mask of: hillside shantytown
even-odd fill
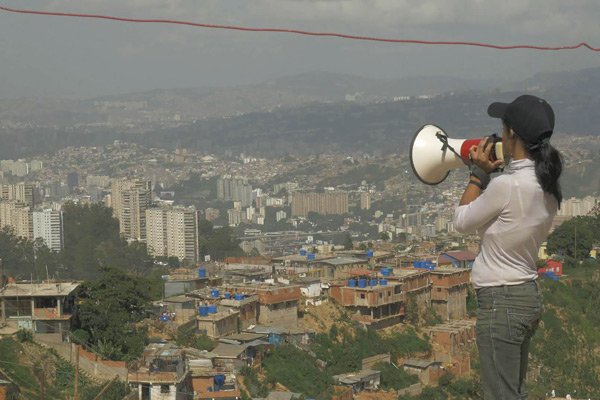
[[[442,190],[415,186],[408,175],[385,174],[390,158],[339,156],[269,160],[243,155],[231,161],[181,150],[168,152],[120,142],[104,147],[70,148],[46,158],[1,161],[3,179],[0,206],[1,243],[20,251],[2,251],[1,334],[25,351],[51,351],[57,367],[78,372],[84,380],[76,390],[115,391],[110,395],[131,399],[168,399],[309,398],[328,399],[407,398],[432,395],[473,396],[477,393],[473,294],[469,272],[478,251],[478,238],[456,234],[452,225],[452,213],[461,191],[460,180],[451,180]],[[575,262],[590,264],[597,259],[598,243],[585,222],[598,215],[598,196],[568,197],[554,221],[554,234],[540,250],[539,277],[553,286],[570,277],[567,268]],[[3,393],[39,393],[40,383],[27,387],[17,371],[0,364]],[[540,391],[557,390],[544,380],[544,365],[539,360],[530,377]],[[579,226],[579,241],[565,241],[565,230]],[[126,175],[112,176],[111,167],[120,162]],[[57,381],[43,375],[44,386],[55,389]],[[407,158],[394,159],[396,169],[406,168]],[[41,367],[33,365],[28,372],[34,376]],[[313,168],[303,171],[308,161]]]

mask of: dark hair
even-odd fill
[[[562,193],[559,180],[563,167],[562,157],[559,151],[546,141],[535,145],[526,144],[526,148],[535,162],[535,170],[538,181],[544,191],[551,194],[557,199],[559,209],[562,199]]]
[[[539,138],[537,143],[534,144],[523,142],[527,151],[535,163],[535,172],[539,183],[544,191],[553,195],[557,199],[559,209],[563,198],[559,180],[563,167],[563,161],[562,156],[559,151],[549,143],[551,132]],[[504,125],[509,129],[513,129],[503,120]]]

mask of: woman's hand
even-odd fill
[[[472,146],[469,151],[470,155],[471,161],[478,166],[488,174],[492,172],[498,168],[503,164],[502,160],[490,161],[490,155],[492,148],[495,144],[491,142],[489,144],[488,141],[485,137],[479,143],[477,146]]]

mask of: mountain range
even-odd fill
[[[69,99],[24,99],[0,101],[0,136],[7,145],[0,148],[0,158],[20,157],[54,150],[69,145],[103,145],[118,139],[164,148],[184,147],[215,153],[243,151],[260,155],[270,155],[289,152],[304,153],[335,151],[372,151],[393,152],[407,144],[416,130],[425,123],[436,123],[454,137],[473,137],[482,136],[498,130],[498,122],[486,116],[486,105],[493,101],[510,101],[520,93],[529,92],[545,98],[554,106],[557,116],[557,132],[580,135],[599,135],[600,110],[600,68],[576,71],[539,74],[523,81],[513,83],[470,81],[439,77],[382,80],[319,72],[308,73],[274,80],[255,85],[218,88],[178,89],[160,90],[79,100]]]

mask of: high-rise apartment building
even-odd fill
[[[167,250],[169,256],[174,256],[181,260],[187,260],[191,262],[197,261],[198,257],[198,228],[197,224],[198,218],[198,212],[193,208],[175,208],[166,212],[167,216],[166,220],[167,226]]]
[[[591,196],[587,196],[583,198],[578,198],[572,197],[568,199],[564,199],[562,203],[560,208],[557,213],[558,216],[567,216],[571,217],[582,216],[589,214],[594,208],[598,204],[600,204],[600,198],[595,197]]]
[[[227,209],[228,215],[228,222],[229,226],[238,226],[242,221],[242,211],[237,209],[229,209],[228,211]]]
[[[33,239],[41,238],[49,249],[53,251],[58,252],[62,250],[64,246],[63,212],[59,210],[45,209],[41,211],[33,211]]]
[[[31,212],[31,208],[22,203],[14,201],[0,201],[0,229],[7,227],[11,228],[16,236],[31,239],[33,238],[33,229]]]
[[[5,201],[15,201],[23,204],[29,206],[34,206],[34,194],[33,185],[24,183],[20,183],[16,184],[8,184],[0,185],[0,200]]]
[[[11,225],[14,229],[14,233],[17,237],[21,237],[27,239],[33,239],[33,227],[32,212],[30,207],[17,207],[11,211]]]
[[[150,208],[145,211],[146,217],[146,243],[149,254],[159,257],[164,257],[168,256],[167,247],[167,232],[166,213],[163,208]]]
[[[370,210],[371,208],[371,196],[369,192],[361,192],[360,195],[360,208],[363,210]]]
[[[322,193],[302,193],[296,192],[292,194],[292,201],[291,210],[292,216],[301,216],[306,217],[310,211],[325,215],[332,214],[339,214],[337,215],[348,213],[348,193],[340,191],[329,191]]]
[[[145,240],[146,236],[146,209],[150,206],[152,198],[151,185],[151,181],[141,180],[133,180],[121,179],[119,180],[114,180],[111,185],[111,205],[113,209],[113,214],[119,221],[120,232],[123,237],[128,240]]]
[[[176,257],[180,260],[187,260],[195,263],[198,259],[198,213],[194,207],[175,207],[173,208],[151,208],[146,211],[146,236],[148,251],[152,254],[156,256]]]
[[[0,201],[0,229],[7,227],[12,227],[12,211],[16,208],[18,203],[11,201]]]
[[[217,198],[224,201],[240,201],[243,208],[252,205],[252,187],[245,178],[233,178],[228,176],[217,179]]]

